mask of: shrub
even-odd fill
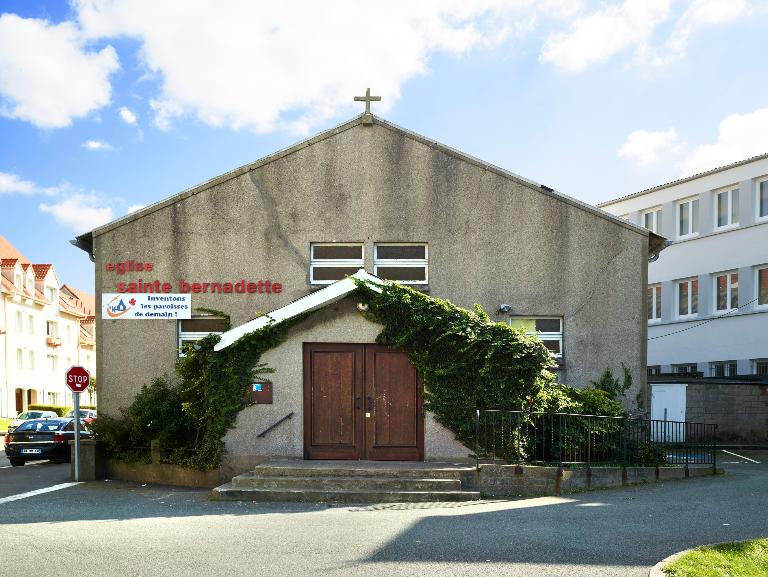
[[[63,417],[69,411],[73,410],[73,407],[56,405],[46,404],[31,404],[28,406],[28,410],[34,410],[51,411],[56,412],[59,417]]]

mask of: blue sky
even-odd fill
[[[0,0],[0,232],[34,262],[53,262],[62,281],[93,291],[93,267],[85,254],[68,243],[75,235],[345,121],[363,109],[352,100],[369,86],[384,99],[372,111],[395,123],[585,201],[595,203],[768,151],[768,77],[765,60],[768,2],[741,0],[632,0],[597,2],[574,0],[396,0],[376,6],[352,1],[269,3],[231,1],[225,10],[214,0],[79,0],[71,3]]]

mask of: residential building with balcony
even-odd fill
[[[71,405],[72,395],[64,384],[65,372],[73,365],[84,365],[95,377],[95,334],[94,297],[66,285],[61,285],[52,264],[33,264],[4,238],[0,236],[1,279],[0,284],[0,417],[14,416],[34,404]],[[94,404],[95,398],[91,390],[82,400],[84,404]]]

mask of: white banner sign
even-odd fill
[[[192,310],[191,301],[191,294],[139,293],[107,293],[102,295],[102,319],[190,319]]]

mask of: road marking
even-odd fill
[[[45,463],[49,462],[45,460],[40,460],[38,461],[27,461],[25,465],[28,467],[31,466],[38,466]],[[8,466],[0,466],[0,470],[1,469],[15,468],[11,465],[6,465]],[[16,467],[20,469],[22,468],[20,467]]]
[[[56,491],[74,486],[80,484],[79,482],[71,482],[67,483],[64,483],[41,489],[31,491],[7,497],[0,498],[0,505],[10,502],[35,496],[46,493]]]
[[[723,452],[751,462],[756,464],[760,464],[760,462],[736,453],[722,449],[721,449]]]

